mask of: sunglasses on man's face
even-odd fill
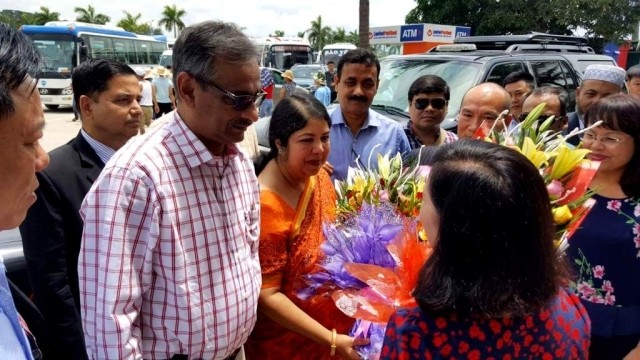
[[[216,89],[224,94],[224,98],[229,105],[232,105],[234,110],[238,111],[242,111],[248,108],[253,103],[257,108],[261,105],[267,93],[261,90],[255,95],[237,95],[230,92],[222,88],[211,81],[202,79],[201,81],[210,86]]]
[[[552,115],[539,115],[535,122],[537,122],[541,124],[545,122],[550,116],[554,116]],[[530,113],[521,113],[519,117],[518,118],[519,122],[524,122],[529,114]],[[555,115],[554,120],[556,120],[559,118],[556,116]]]
[[[419,110],[423,110],[427,108],[430,104],[432,108],[439,110],[443,110],[447,103],[446,99],[436,98],[433,99],[423,98],[413,100],[415,108]]]

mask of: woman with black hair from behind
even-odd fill
[[[355,321],[337,309],[330,296],[316,295],[304,300],[298,298],[297,292],[305,286],[303,276],[314,271],[322,253],[320,246],[324,241],[322,227],[323,221],[334,221],[336,196],[329,176],[323,168],[330,150],[329,133],[331,121],[325,107],[310,94],[294,94],[285,98],[275,107],[270,121],[269,132],[270,151],[257,168],[260,187],[261,215],[259,254],[262,272],[262,288],[259,296],[258,319],[254,330],[245,346],[246,359],[328,359],[338,357],[345,359],[358,359],[353,346],[368,343],[361,339],[355,340],[346,334]]]
[[[422,267],[414,293],[418,306],[397,311],[388,323],[381,359],[446,358],[467,359],[539,358],[586,359],[589,342],[589,321],[585,311],[576,296],[566,292],[567,267],[554,246],[554,227],[547,190],[537,170],[528,159],[516,151],[502,146],[475,140],[462,140],[436,148],[432,161],[433,165],[426,186],[420,217],[434,252]]]

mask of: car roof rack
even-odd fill
[[[578,49],[583,48],[587,48],[593,51],[588,45],[588,40],[583,37],[564,35],[559,35],[533,32],[529,34],[515,35],[481,36],[459,37],[454,40],[454,44],[475,44],[478,50],[500,50],[513,52],[518,51],[529,50],[546,51],[547,49],[553,51],[559,51],[561,46],[567,46],[567,50],[571,49],[575,52],[579,52]],[[514,45],[524,45],[522,44],[537,45],[537,48],[531,47],[511,47]],[[590,52],[588,49],[580,52]]]

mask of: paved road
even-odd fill
[[[51,110],[44,108],[45,120],[45,124],[44,134],[41,143],[44,150],[48,152],[67,142],[76,136],[81,127],[79,120],[74,122],[72,121],[73,113],[70,107],[55,110]]]

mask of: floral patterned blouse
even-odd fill
[[[596,203],[579,228],[569,241],[567,253],[575,271],[576,281],[571,284],[582,301],[591,319],[593,334],[608,337],[640,334],[640,198],[611,199],[595,194]]]
[[[589,345],[589,320],[577,297],[562,289],[546,310],[524,317],[508,317],[489,319],[471,317],[467,318],[453,314],[447,317],[430,317],[418,307],[396,311],[388,323],[380,359],[549,359],[586,359]]]

